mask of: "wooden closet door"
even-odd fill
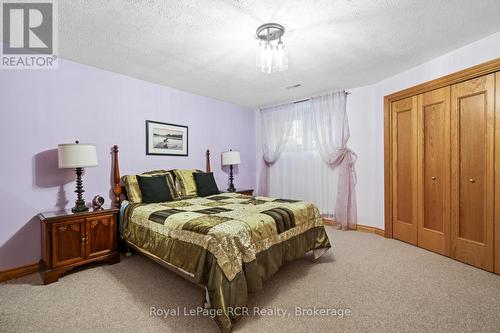
[[[495,161],[495,214],[494,212],[495,218],[495,246],[495,267],[494,269],[495,273],[500,274],[500,72],[496,72],[496,111],[495,109],[496,116],[495,122],[496,126],[495,133]]]
[[[419,211],[418,218],[418,246],[441,254],[449,256],[450,250],[450,209],[449,205],[450,193],[449,189],[450,183],[450,86],[418,95],[418,102],[418,184]]]
[[[494,113],[495,75],[491,74],[457,84],[452,86],[452,182],[451,192],[452,196],[451,249],[451,256],[456,259],[475,266],[491,271],[493,270],[493,233],[494,211]]]
[[[391,106],[392,118],[392,169],[393,203],[393,237],[412,244],[417,245],[417,149],[417,96],[393,102]]]

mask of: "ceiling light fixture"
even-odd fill
[[[267,23],[258,27],[256,31],[256,35],[259,41],[257,53],[257,65],[263,73],[271,73],[280,71],[284,71],[288,69],[288,57],[283,43],[281,39],[284,34],[285,30],[282,25],[275,23]]]

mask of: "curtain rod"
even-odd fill
[[[272,105],[258,108],[260,109],[258,110],[263,110],[270,109],[286,105],[292,104],[296,104],[308,101],[312,98],[306,98],[308,99],[299,100],[291,102],[288,102],[280,104]],[[348,91],[343,90],[346,95],[350,95],[352,93]]]
[[[292,102],[292,104],[296,104],[308,101],[312,98],[306,98],[308,99],[304,99]],[[344,91],[346,95],[350,95],[351,93],[347,91]]]

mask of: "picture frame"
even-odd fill
[[[188,126],[179,125],[175,124],[146,120],[146,155],[184,156],[188,156]]]

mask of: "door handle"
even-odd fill
[[[434,181],[438,178],[436,176],[432,176],[431,180],[432,179]]]
[[[85,243],[86,239],[86,237],[82,237],[81,241],[83,242],[81,243]]]
[[[475,183],[475,179],[474,178],[470,178],[469,181],[471,183]]]

